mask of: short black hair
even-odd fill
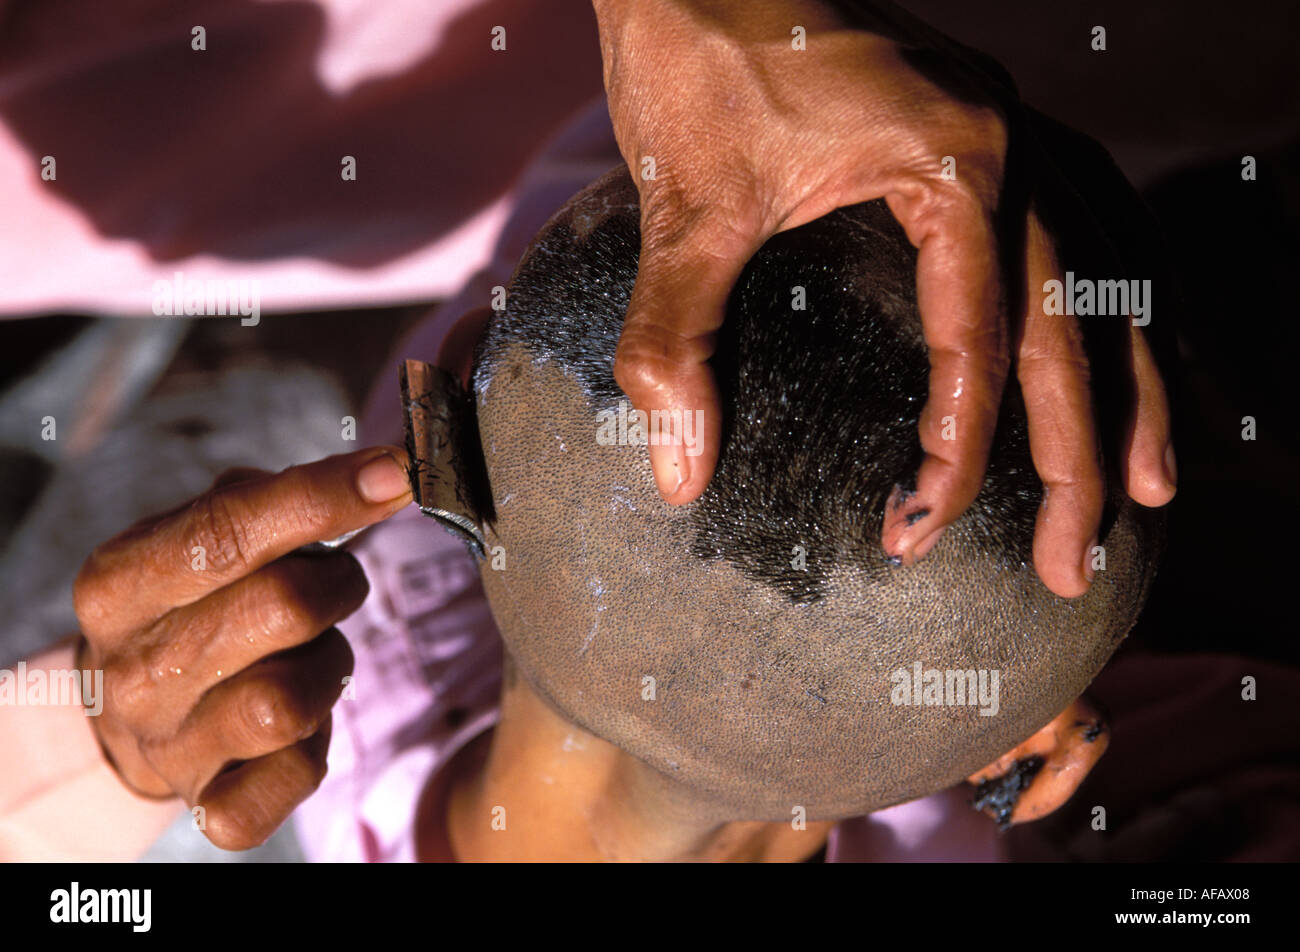
[[[915,251],[882,199],[847,207],[770,239],[745,267],[730,297],[712,363],[723,402],[723,448],[715,474],[692,514],[695,554],[702,559],[725,559],[754,579],[774,586],[795,603],[821,599],[833,566],[850,560],[883,581],[892,570],[879,543],[885,500],[896,485],[912,490],[922,456],[917,426],[927,393],[927,354],[916,309]],[[640,236],[637,221],[629,216],[609,216],[582,237],[583,255],[570,253],[576,237],[562,226],[532,248],[511,284],[510,306],[490,323],[479,356],[479,381],[486,381],[508,343],[522,340],[536,357],[555,361],[580,381],[595,411],[614,409],[625,397],[613,377],[614,356],[636,271]],[[967,526],[983,551],[1011,565],[1031,562],[1034,525],[1042,490],[1030,456],[1023,407],[1015,386],[1008,388],[982,490],[968,514]],[[806,567],[791,570],[794,542],[802,545]]]

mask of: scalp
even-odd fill
[[[624,170],[595,182],[550,222],[530,247],[511,284],[508,309],[491,324],[475,369],[479,425],[495,511],[488,544],[506,547],[506,570],[484,569],[484,583],[507,646],[533,687],[566,716],[664,772],[710,793],[737,818],[787,819],[796,804],[818,819],[854,815],[923,795],[963,779],[1031,734],[1078,696],[1132,626],[1154,571],[1159,525],[1156,515],[1113,493],[1101,536],[1107,563],[1088,594],[1071,602],[1052,595],[1032,572],[1030,549],[1040,490],[1029,456],[1022,409],[1013,393],[1004,404],[992,460],[979,498],[924,561],[912,568],[889,566],[878,543],[884,498],[913,477],[920,458],[916,422],[926,394],[926,356],[913,293],[915,255],[882,202],[855,206],[772,239],[750,263],[732,296],[714,364],[726,412],[719,468],[702,498],[685,507],[668,507],[658,496],[644,447],[598,445],[595,415],[623,397],[612,377],[613,355],[636,269],[639,240],[636,191]],[[891,703],[891,672],[918,661],[926,668],[999,670],[1000,713],[982,717],[976,707],[907,707]],[[792,286],[806,288],[807,310],[790,308]]]

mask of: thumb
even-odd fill
[[[706,225],[700,225],[661,241],[644,228],[638,272],[615,357],[614,377],[635,409],[645,412],[649,457],[659,491],[667,502],[678,506],[693,501],[704,491],[714,472],[720,451],[721,409],[716,382],[709,364],[724,317],[728,294],[756,245]]]

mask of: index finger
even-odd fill
[[[217,487],[198,497],[188,506],[115,537],[92,553],[74,582],[74,600],[85,634],[103,640],[118,639],[177,607],[191,603],[304,545],[343,534],[383,520],[411,500],[405,452],[389,445],[333,456],[258,479]]]

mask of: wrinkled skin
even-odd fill
[[[232,469],[221,475],[208,492],[172,511],[143,520],[97,548],[82,566],[74,585],[74,605],[84,638],[79,666],[104,670],[105,702],[101,716],[89,719],[106,754],[126,786],[150,797],[178,796],[192,808],[202,807],[203,832],[216,846],[242,850],[262,843],[324,779],[332,709],[354,664],[351,649],[335,625],[363,603],[369,588],[359,563],[348,553],[304,554],[294,550],[385,519],[411,500],[403,452],[391,447],[326,458],[274,474],[255,469]]]
[[[837,207],[883,197],[919,251],[917,289],[931,366],[928,403],[919,425],[924,456],[914,496],[896,499],[882,530],[883,545],[905,565],[925,555],[977,495],[985,468],[1002,390],[1013,367],[1027,407],[1034,464],[1048,491],[1034,545],[1034,567],[1048,588],[1062,597],[1082,596],[1092,582],[1088,554],[1095,543],[1105,496],[1090,397],[1090,369],[1076,320],[1042,313],[1043,283],[1063,277],[1054,242],[1032,204],[1005,208],[1009,104],[964,81],[940,84],[920,71],[898,42],[852,28],[826,4],[804,0],[759,4],[738,0],[596,0],[608,97],[616,136],[642,196],[642,265],[618,354],[615,377],[638,409],[704,409],[704,452],[691,458],[676,446],[650,448],[657,488],[669,503],[686,504],[704,492],[717,461],[720,429],[719,395],[708,363],[729,290],[751,254],[772,234],[809,222]],[[1133,327],[1130,373],[1136,395],[1127,437],[1116,450],[1127,493],[1142,506],[1163,506],[1175,493],[1176,472],[1165,391],[1141,330]],[[1010,261],[997,236],[1008,226],[1021,237]],[[792,50],[792,28],[806,29],[806,50]],[[955,177],[944,177],[945,156],[955,161]],[[955,439],[943,438],[947,420],[955,422]]]

